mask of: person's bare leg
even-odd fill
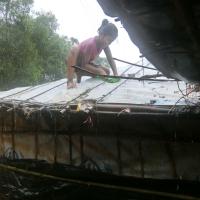
[[[107,75],[107,73],[100,67],[98,67],[98,68],[92,65],[88,64],[83,67],[81,68],[84,69],[94,74],[99,75]],[[81,76],[92,76],[92,77],[94,76],[89,73],[79,70],[77,73],[76,71],[77,75],[77,82],[79,82],[80,84]]]
[[[97,75],[108,75],[110,74],[110,70],[108,68],[100,66],[101,67],[96,67],[90,64],[88,64],[83,67],[81,68],[86,70]],[[86,72],[79,70],[80,71],[76,72],[77,76],[77,82],[80,83],[81,81],[81,77],[85,75],[86,76],[90,76],[94,77],[92,75]]]
[[[81,70],[76,70],[77,82],[78,83],[82,82],[81,81],[82,76],[93,76],[89,73]],[[96,72],[92,72],[94,71],[89,68],[82,67],[82,69],[84,69],[93,73],[94,73]]]
[[[100,66],[99,68],[103,69],[106,73],[106,75],[110,75],[110,69],[106,67]]]
[[[96,67],[90,64],[88,64],[84,66],[83,69],[85,69],[97,75],[107,75],[106,71],[101,67]]]

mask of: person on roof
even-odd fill
[[[80,83],[83,73],[74,69],[72,66],[77,66],[98,75],[109,75],[111,71],[107,68],[103,66],[97,65],[93,62],[97,56],[101,53],[102,50],[104,50],[107,59],[112,69],[113,73],[113,75],[117,76],[118,75],[116,65],[112,57],[111,51],[109,47],[110,44],[117,38],[118,34],[118,30],[115,25],[109,22],[107,21],[109,20],[104,19],[99,29],[98,30],[98,35],[94,37],[88,39],[73,47],[70,52],[66,60],[67,68],[67,80],[68,78],[67,85],[68,89],[76,87],[76,82],[74,82],[73,78],[75,72],[77,76],[77,82]]]

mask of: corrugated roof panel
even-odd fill
[[[58,85],[66,83],[66,79],[62,79],[62,80],[55,81],[53,82],[47,83],[33,87],[32,87],[28,90],[24,92],[22,92],[12,96],[12,99],[23,101],[28,100],[32,98],[37,95],[41,94],[50,89],[57,86]]]
[[[1,91],[0,94],[0,99],[5,98],[12,95],[16,94],[20,92],[25,91],[29,88],[30,88],[30,86],[28,87],[22,87],[16,88],[6,91]]]
[[[167,82],[163,83],[146,81],[144,83],[140,81],[131,80],[127,80],[118,88],[102,100],[103,103],[115,103],[136,104],[144,104],[165,105],[170,105],[175,103],[182,95],[178,90],[176,82]],[[181,83],[182,87],[184,87],[184,83]]]
[[[76,85],[78,87],[71,89],[67,89],[66,80],[67,79],[63,79],[56,81],[36,86],[29,87],[25,87],[17,88],[7,91],[0,92],[0,101],[9,100],[25,101],[49,104],[54,103],[62,103],[60,104],[73,103],[78,102],[84,100],[92,100],[103,103],[109,103],[132,104],[143,104],[166,105],[172,105],[176,103],[178,99],[182,97],[181,93],[178,89],[176,82],[163,82],[145,81],[145,82],[133,80],[126,80],[122,79],[116,83],[107,83],[100,79],[90,78]],[[119,71],[123,72],[126,71],[124,76],[128,76],[128,74],[134,74],[141,69],[128,66],[124,67],[121,67]],[[193,101],[198,101],[198,93],[195,93],[194,98],[189,97]],[[183,82],[179,82],[181,89],[185,89],[185,85]],[[135,76],[137,77],[143,74],[142,70]],[[185,104],[184,99],[179,102],[181,104]]]
[[[115,83],[111,83],[105,82],[101,85],[95,90],[90,91],[85,98],[85,100],[87,100],[94,99],[99,100],[105,96],[109,93],[112,93],[112,91],[119,87],[121,87],[121,86],[125,80],[123,79],[122,78],[119,82]],[[120,71],[122,74],[125,70],[126,71],[124,75],[125,76],[127,76],[129,74],[133,74],[137,72],[139,70],[136,68],[131,67],[127,66],[129,67],[123,67]]]
[[[83,95],[95,87],[103,82],[102,80],[94,79],[89,79],[79,84],[77,84],[77,87],[72,89],[67,89],[67,85],[66,83],[54,89],[32,99],[32,101],[34,101],[46,103],[66,103],[73,100],[74,99],[78,98],[81,95]]]

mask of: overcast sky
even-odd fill
[[[41,11],[51,11],[55,15],[57,19],[59,24],[59,28],[58,33],[61,35],[65,35],[69,37],[73,37],[77,38],[80,42],[90,37],[97,35],[97,30],[101,24],[102,20],[106,18],[117,26],[119,31],[119,35],[117,39],[110,46],[113,56],[122,59],[132,62],[135,62],[139,60],[139,53],[138,49],[131,41],[126,31],[122,26],[120,22],[114,22],[114,19],[109,17],[104,14],[101,8],[96,0],[34,0],[34,10]],[[100,56],[104,56],[103,54]]]

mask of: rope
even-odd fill
[[[170,109],[168,112],[168,113],[172,113],[170,112],[175,109],[176,105],[178,104],[181,99],[185,99],[185,96],[183,96],[179,98],[176,102]],[[196,90],[194,89],[190,91],[187,95],[187,96]],[[197,104],[197,106],[198,106],[198,105]]]

